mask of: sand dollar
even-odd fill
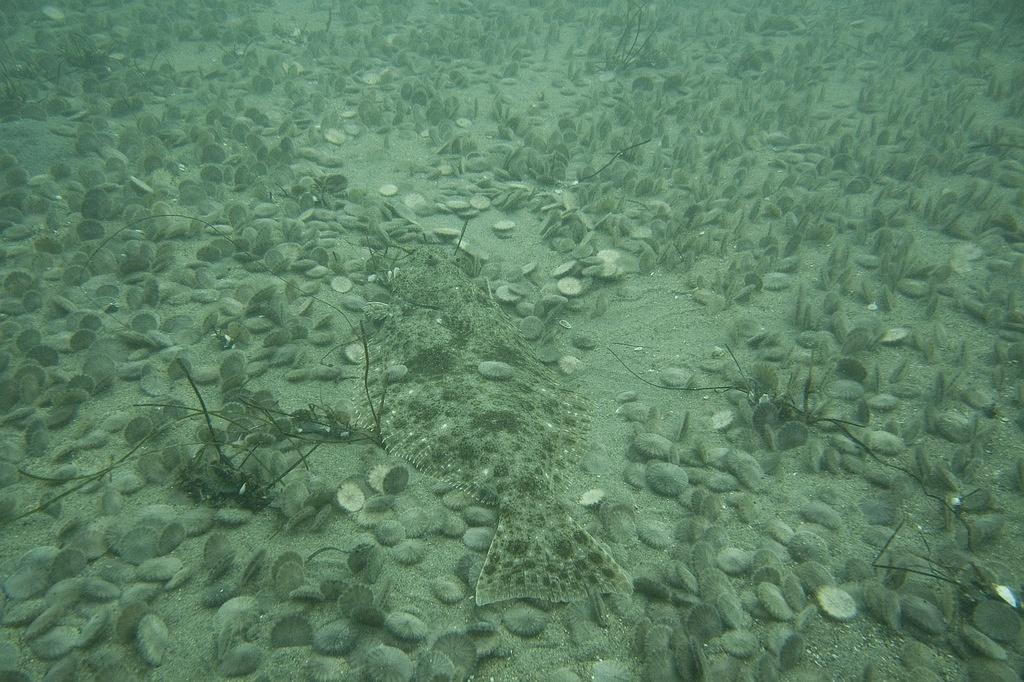
[[[352,280],[344,276],[335,276],[330,281],[331,288],[336,292],[341,293],[347,293],[353,288],[353,284]]]
[[[564,296],[571,298],[579,296],[584,292],[585,286],[584,282],[580,279],[572,276],[561,277],[557,282],[558,291]]]
[[[492,225],[492,229],[497,236],[502,237],[510,236],[515,227],[515,222],[510,220],[499,220]]]
[[[853,619],[857,613],[856,603],[850,594],[837,586],[825,585],[818,588],[815,594],[818,603],[824,613],[833,620],[846,621]]]
[[[324,140],[331,144],[337,145],[341,145],[348,139],[346,134],[340,129],[331,127],[323,129],[322,133]]]

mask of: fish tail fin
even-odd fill
[[[629,594],[633,591],[631,579],[606,549],[589,533],[561,509],[534,508],[507,513],[503,510],[476,586],[476,603],[482,605],[513,598],[534,598],[558,602],[568,602],[586,599],[591,595],[608,593]]]

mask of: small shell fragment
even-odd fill
[[[993,584],[992,589],[998,597],[1014,608],[1019,608],[1021,604],[1019,597],[1016,594],[1010,587],[1000,584]]]
[[[143,194],[151,194],[154,192],[153,188],[143,181],[135,176],[129,176],[128,181],[129,185],[131,185],[133,189]]]

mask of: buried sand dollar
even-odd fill
[[[424,248],[402,262],[391,282],[391,312],[368,342],[370,366],[367,389],[373,400],[384,394],[383,407],[377,415],[386,451],[409,461],[421,471],[458,487],[499,511],[498,523],[476,586],[476,602],[480,605],[518,597],[571,602],[602,593],[632,593],[632,581],[604,547],[567,514],[559,498],[567,467],[578,460],[587,429],[587,402],[563,385],[564,380],[537,359],[511,319],[460,269],[453,255]],[[402,362],[409,370],[401,384],[384,391],[386,366]],[[493,362],[500,362],[506,378],[496,381],[485,378]],[[357,417],[361,427],[374,429],[372,412],[364,407]],[[368,403],[361,384],[356,396],[358,405]]]

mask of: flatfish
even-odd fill
[[[514,598],[535,598],[552,601],[574,601],[605,593],[631,594],[632,581],[606,549],[568,514],[561,501],[567,469],[578,464],[588,425],[587,401],[563,385],[561,378],[539,361],[510,318],[463,271],[450,254],[424,247],[400,261],[390,276],[391,301],[379,325],[368,341],[369,363],[368,392],[359,386],[357,424],[363,429],[373,429],[373,412],[377,413],[383,445],[389,453],[407,460],[423,472],[453,485],[498,510],[498,523],[476,586],[476,603],[482,605]],[[479,369],[482,362],[503,362],[504,378],[485,378]],[[403,364],[409,369],[402,380],[387,384],[388,366]]]

